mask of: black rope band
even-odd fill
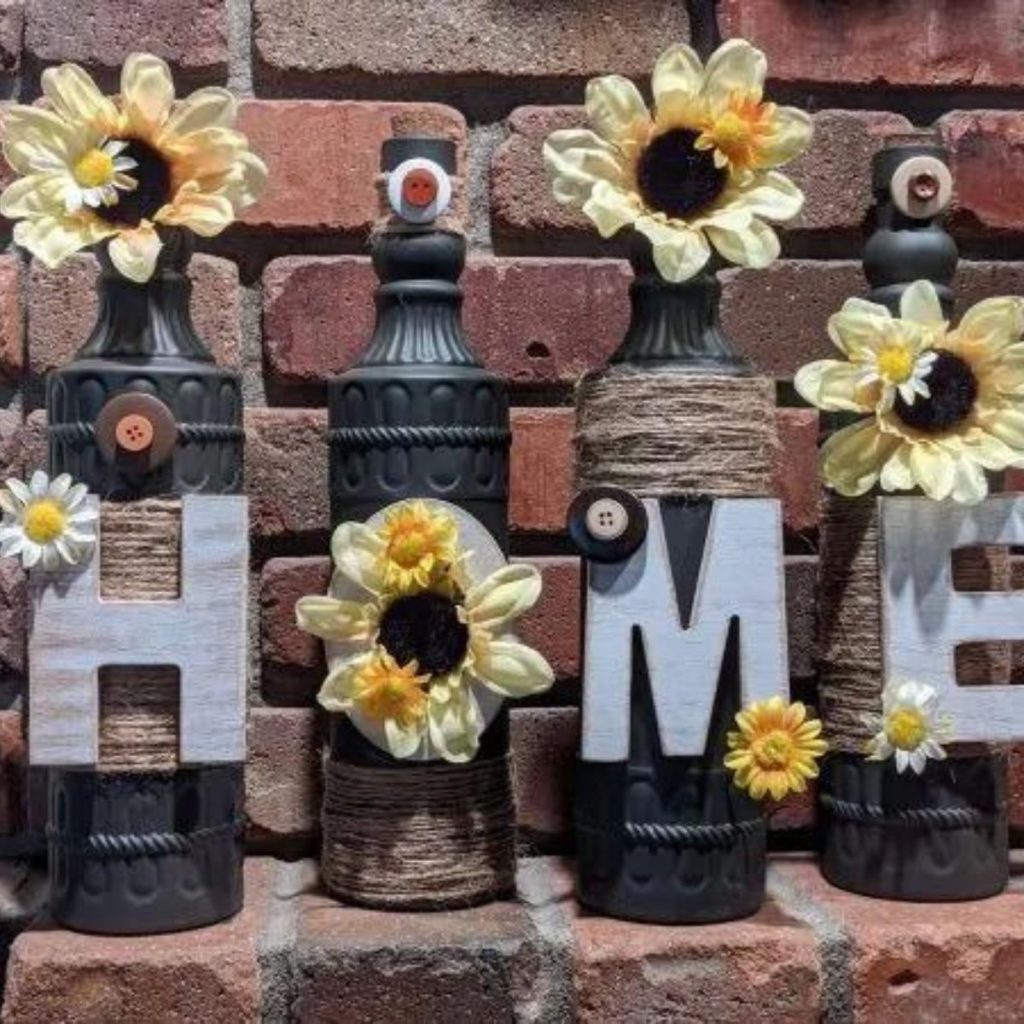
[[[694,847],[700,849],[724,848],[732,846],[743,836],[748,836],[764,830],[764,819],[758,818],[751,820],[713,824],[696,824],[626,823],[624,829],[627,840],[636,845],[644,844],[653,846]]]
[[[192,443],[241,443],[244,439],[244,429],[236,425],[209,423],[180,423],[177,428],[180,441],[185,444]],[[51,437],[77,449],[83,449],[95,443],[95,431],[93,423],[79,422],[51,423],[47,428]]]
[[[871,825],[948,830],[975,828],[989,824],[993,819],[992,815],[974,808],[961,807],[951,808],[885,808],[876,804],[866,804],[841,800],[824,793],[820,795],[822,805],[834,818]]]
[[[187,833],[169,832],[158,832],[131,834],[96,833],[84,836],[73,836],[50,827],[46,830],[47,838],[51,844],[79,850],[86,857],[99,860],[115,860],[189,853],[194,846],[200,843],[241,835],[245,826],[245,819],[240,818],[228,823]]]
[[[331,444],[353,449],[379,449],[424,447],[428,448],[445,447],[508,447],[511,442],[511,432],[504,427],[460,426],[380,426],[376,427],[342,427],[329,429],[328,436]]]

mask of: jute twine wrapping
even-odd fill
[[[882,637],[881,584],[879,576],[877,499],[873,496],[852,499],[828,492],[823,499],[818,597],[819,614],[818,657],[820,702],[832,750],[860,754],[875,731],[864,717],[881,714],[884,673]],[[997,590],[1010,588],[1010,561],[1007,549],[992,547],[959,550],[953,553],[953,583],[960,590]],[[968,644],[956,653],[957,680],[964,684],[1009,683],[1011,674],[1011,653],[1009,643]],[[966,754],[979,752],[976,744],[954,746],[954,753]]]
[[[378,198],[379,216],[372,229],[371,238],[379,234],[399,232],[406,234],[436,231],[446,231],[458,234],[464,234],[464,226],[462,218],[458,212],[462,209],[465,185],[462,177],[449,175],[452,188],[452,196],[447,212],[435,220],[425,224],[417,225],[404,220],[395,214],[390,204],[387,191],[388,175],[381,173],[376,176],[375,183]]]
[[[774,381],[763,377],[746,377],[624,366],[614,366],[585,377],[578,386],[576,436],[579,487],[618,486],[642,497],[673,496],[755,497],[772,494],[772,471],[777,445]]]
[[[148,772],[174,771],[178,762],[179,681],[177,668],[108,666],[100,672],[100,711],[99,770],[105,772],[143,771]],[[101,511],[101,534],[100,557],[101,594],[105,600],[164,600],[179,597],[181,504],[177,501],[147,500],[129,504],[103,503]]]
[[[322,824],[324,837],[322,872],[327,890],[343,900],[381,908],[436,909],[468,906],[510,893],[514,888],[514,809],[508,756],[453,765],[444,763],[390,768],[364,767],[333,759],[327,762]]]

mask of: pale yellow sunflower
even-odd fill
[[[742,39],[724,42],[704,66],[694,50],[683,43],[670,48],[658,58],[652,76],[653,116],[633,82],[615,74],[590,81],[586,91],[586,109],[592,129],[557,130],[544,142],[544,159],[553,179],[553,194],[559,202],[580,207],[606,239],[629,226],[649,238],[658,272],[668,281],[679,282],[695,276],[709,260],[712,246],[724,259],[742,266],[765,267],[779,254],[779,241],[769,222],[783,222],[798,215],[804,196],[790,180],[775,170],[803,152],[811,142],[812,126],[807,113],[763,101],[766,61],[763,54]]]
[[[263,191],[267,168],[249,149],[246,137],[234,129],[238,101],[225,88],[204,88],[177,102],[169,67],[159,57],[134,53],[124,62],[119,98],[104,97],[87,72],[72,63],[45,70],[41,82],[48,107],[14,105],[2,116],[3,154],[19,177],[0,195],[0,214],[15,221],[13,239],[51,268],[74,252],[108,239],[111,260],[122,275],[141,284],[152,276],[162,244],[158,227],[182,227],[207,237],[219,234]]]
[[[829,321],[829,335],[846,359],[817,361],[802,368],[793,382],[802,397],[822,410],[863,413],[866,417],[834,433],[821,449],[821,469],[826,482],[844,496],[858,496],[879,484],[886,492],[919,489],[935,500],[950,498],[965,504],[977,503],[989,493],[985,470],[999,471],[1024,462],[1024,299],[1012,297],[989,298],[970,308],[954,330],[946,323],[934,285],[925,280],[914,282],[902,295],[900,317],[895,319],[884,306],[852,298]]]
[[[298,626],[326,641],[330,670],[317,698],[326,709],[347,712],[359,730],[399,758],[439,756],[454,763],[469,760],[476,754],[481,734],[504,700],[539,693],[552,685],[555,675],[541,654],[514,638],[511,624],[535,604],[541,593],[540,573],[531,565],[507,564],[485,527],[446,502],[401,502],[377,514],[367,523],[344,523],[334,532],[331,549],[336,571],[329,596],[305,596],[295,605]],[[394,544],[411,534],[419,538],[412,546],[420,557],[394,562]],[[472,542],[472,556],[463,545],[457,515]],[[429,535],[431,544],[419,543]]]
[[[734,783],[756,800],[768,795],[778,801],[788,794],[805,792],[808,780],[819,775],[818,759],[827,751],[827,743],[821,738],[822,724],[818,719],[808,717],[806,707],[800,702],[786,703],[780,695],[744,707],[736,716],[737,731],[730,731],[727,736],[729,751],[724,760],[725,767],[734,772]]]

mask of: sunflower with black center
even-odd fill
[[[0,214],[16,222],[12,238],[52,269],[77,250],[108,240],[110,258],[118,272],[141,284],[151,279],[162,244],[159,227],[186,228],[205,238],[219,234],[263,192],[267,168],[249,149],[247,138],[234,128],[238,101],[223,88],[204,88],[178,102],[169,66],[158,57],[133,53],[124,63],[119,97],[104,96],[87,72],[72,63],[45,70],[41,80],[46,106],[12,105],[2,118],[3,154],[18,177],[0,196]]]
[[[586,109],[591,129],[557,130],[546,140],[543,151],[557,202],[580,207],[606,239],[629,227],[649,238],[657,270],[666,280],[678,283],[697,275],[710,259],[712,247],[729,262],[748,267],[766,267],[779,255],[779,242],[771,224],[793,219],[803,206],[803,193],[777,169],[801,154],[810,143],[813,128],[806,112],[764,101],[766,66],[764,55],[742,39],[724,42],[704,66],[695,51],[684,43],[671,47],[658,58],[652,76],[653,114],[633,82],[615,74],[590,81],[586,90]]]
[[[934,285],[923,279],[910,285],[901,299],[900,317],[893,317],[885,306],[852,298],[829,320],[829,336],[845,358],[820,360],[801,368],[793,382],[802,397],[822,410],[866,414],[830,437],[821,450],[820,461],[824,480],[842,495],[853,497],[867,493],[878,484],[887,492],[921,489],[929,498],[975,504],[989,493],[986,473],[1024,464],[1024,298],[1002,296],[981,301],[966,312],[956,329],[947,324]]]
[[[440,758],[461,763],[475,757],[482,732],[505,698],[518,698],[541,692],[553,684],[554,674],[543,656],[514,637],[510,625],[535,604],[541,593],[541,577],[533,565],[507,565],[483,527],[474,540],[485,550],[471,553],[462,546],[453,507],[434,501],[405,501],[386,509],[367,524],[343,523],[332,536],[332,554],[335,570],[330,596],[305,596],[295,605],[299,627],[327,641],[330,670],[317,698],[328,711],[347,713],[362,733],[398,758]],[[486,573],[476,566],[481,561],[489,563]]]

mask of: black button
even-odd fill
[[[567,526],[569,534],[582,556],[592,561],[606,563],[624,561],[640,547],[647,535],[648,517],[642,502],[628,491],[613,487],[595,487],[582,492],[574,499],[568,511]]]

